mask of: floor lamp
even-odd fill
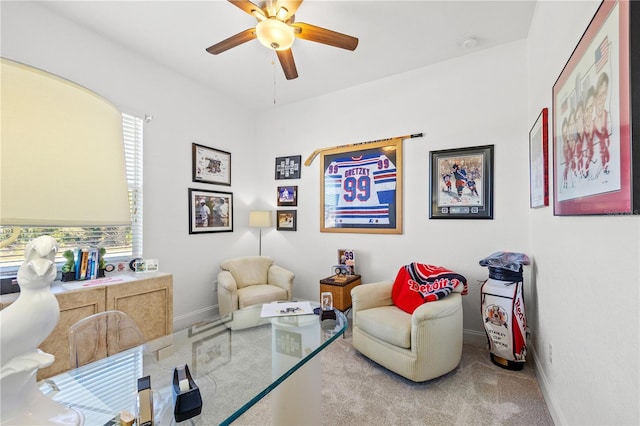
[[[15,227],[12,237],[1,245],[24,244],[17,239],[21,226],[88,226],[95,227],[131,224],[126,177],[121,113],[112,103],[81,86],[44,71],[2,58],[1,63],[2,87],[0,181],[0,212],[0,225]],[[52,365],[54,357],[38,350],[38,346],[53,330],[59,319],[59,304],[49,288],[57,273],[55,259],[58,246],[53,237],[40,236],[26,245],[24,262],[18,271],[18,283],[22,290],[16,301],[0,312],[0,341],[2,348],[0,367],[0,424],[83,424],[83,418],[81,414],[56,402],[42,394],[36,384],[36,370]]]
[[[261,257],[261,234],[262,228],[269,228],[273,226],[272,217],[272,211],[250,211],[249,220],[249,226],[259,228],[259,254]]]

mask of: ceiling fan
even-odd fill
[[[358,46],[358,38],[302,22],[294,22],[294,15],[303,0],[268,0],[257,5],[248,0],[227,0],[231,3],[254,17],[258,20],[256,27],[245,30],[207,48],[207,52],[216,55],[239,45],[257,38],[266,47],[275,51],[285,75],[288,80],[295,79],[298,75],[291,48],[296,38],[307,40],[353,51]]]

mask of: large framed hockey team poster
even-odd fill
[[[553,87],[553,172],[554,215],[601,215],[640,214],[640,114],[640,1],[603,1],[574,50]]]
[[[320,204],[320,232],[367,233],[375,233],[398,234],[402,233],[402,138],[388,140],[360,145],[357,150],[352,147],[344,147],[332,149],[322,152],[320,168],[321,195]]]
[[[431,178],[430,187],[430,219],[493,219],[493,145],[482,146],[434,151],[430,151]]]

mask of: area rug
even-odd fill
[[[515,425],[550,425],[554,424],[537,383],[532,363],[527,363],[522,371],[506,370],[491,363],[487,348],[465,344],[461,362],[455,370],[439,378],[422,383],[414,383],[378,365],[354,350],[348,333],[346,338],[339,338],[322,352],[322,425]],[[270,396],[267,396],[236,421],[234,425],[258,426],[271,424]]]

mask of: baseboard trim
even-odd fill
[[[194,311],[190,312],[187,314],[174,317],[173,321],[173,325],[174,331],[183,329],[187,328],[193,324],[204,319],[213,317],[218,316],[218,305],[213,305]]]
[[[562,425],[567,424],[566,420],[563,415],[558,403],[545,374],[543,367],[540,363],[535,350],[533,344],[527,351],[531,353],[535,367],[535,372],[538,384],[553,420],[556,425]]]
[[[463,342],[466,344],[471,344],[475,346],[479,346],[486,347],[487,343],[487,337],[485,332],[480,332],[473,330],[467,329],[463,329]]]

